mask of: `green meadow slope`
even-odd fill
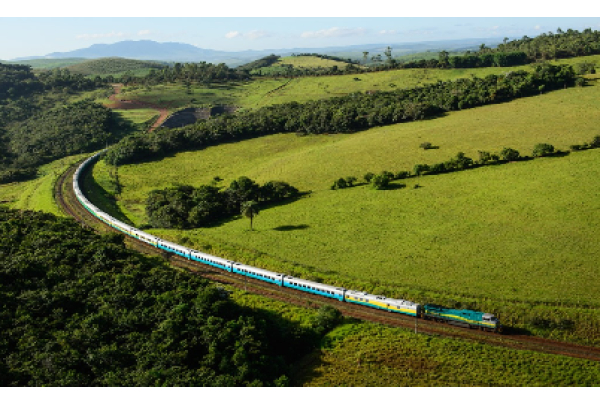
[[[247,219],[238,218],[211,228],[188,230],[151,230],[158,235],[254,265],[382,294],[495,311],[508,323],[543,329],[546,318],[576,321],[576,331],[559,332],[595,341],[600,338],[597,265],[600,219],[594,215],[600,208],[600,150],[575,152],[565,157],[545,158],[409,180],[387,191],[376,191],[364,186],[334,191],[329,188],[334,179],[351,175],[361,178],[365,172],[411,170],[415,164],[443,162],[461,152],[476,159],[478,150],[497,152],[508,146],[530,156],[534,145],[545,141],[565,151],[572,144],[589,141],[598,134],[596,124],[600,116],[600,86],[569,89],[507,103],[451,113],[445,117],[372,129],[364,132],[326,136],[275,135],[181,154],[155,162],[119,167],[119,177],[124,190],[118,198],[118,209],[138,226],[145,223],[144,202],[149,190],[180,184],[202,185],[210,182],[216,175],[224,179],[222,186],[243,175],[261,182],[275,179],[286,181],[312,194],[293,203],[263,210],[255,222],[256,232],[250,232]],[[93,170],[98,184],[109,192],[114,186],[103,162]],[[418,146],[426,140],[440,148],[424,151]]]

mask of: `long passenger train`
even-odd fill
[[[406,300],[390,298],[359,291],[355,291],[302,279],[243,264],[191,249],[157,237],[126,224],[114,218],[93,205],[83,194],[79,185],[79,179],[82,172],[105,151],[101,151],[84,161],[78,168],[73,177],[73,188],[80,203],[92,214],[110,226],[130,236],[150,245],[185,258],[215,267],[226,271],[253,278],[285,288],[294,289],[342,301],[425,319],[436,320],[465,327],[497,332],[502,332],[502,326],[498,319],[492,314],[468,310],[450,309],[430,304],[422,305]]]

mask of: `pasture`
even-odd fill
[[[364,186],[335,191],[328,189],[336,178],[352,175],[360,179],[365,172],[411,170],[416,163],[439,163],[461,152],[476,159],[478,150],[497,152],[506,146],[530,156],[534,145],[545,141],[564,151],[572,144],[588,141],[598,134],[596,124],[600,116],[600,86],[563,90],[539,96],[452,113],[437,119],[399,124],[351,134],[304,136],[281,134],[179,154],[160,161],[120,167],[119,176],[123,189],[117,200],[120,211],[137,225],[145,223],[144,202],[149,190],[180,184],[207,185],[216,175],[224,179],[222,186],[243,175],[259,181],[283,180],[311,194],[294,202],[263,210],[255,221],[255,232],[249,231],[248,219],[238,218],[214,227],[191,230],[151,230],[157,235],[226,257],[263,267],[351,288],[420,301],[470,307],[499,313],[501,320],[545,334],[541,320],[576,320],[576,330],[556,333],[591,341],[600,339],[597,264],[600,220],[594,215],[600,208],[600,150],[576,152],[564,157],[546,158],[474,169],[469,171],[407,179],[389,190],[376,191]],[[110,183],[107,166],[102,161],[93,171],[99,185]],[[426,140],[440,148],[424,151],[418,146]]]
[[[286,56],[288,57],[283,57],[277,62],[271,65],[275,67],[285,65],[291,65],[295,67],[302,68],[329,68],[334,66],[338,66],[338,69],[343,70],[348,63],[329,59],[324,59],[314,56]]]
[[[54,187],[55,183],[63,172],[70,166],[86,155],[78,155],[61,159],[39,167],[39,174],[37,178],[29,181],[6,184],[0,185],[0,201],[5,201],[9,208],[23,210],[39,210],[60,216],[64,216],[54,199]]]
[[[298,384],[304,386],[330,387],[349,386],[356,387],[375,386],[379,387],[418,386],[486,387],[583,386],[599,386],[600,373],[595,362],[553,355],[517,350],[423,335],[416,335],[412,332],[378,325],[346,324],[337,328],[326,336],[323,350],[308,360],[298,374]]]
[[[388,91],[397,88],[408,88],[431,82],[450,80],[473,75],[479,77],[507,72],[512,68],[481,68],[473,69],[440,70],[436,69],[411,69],[333,76],[286,78],[259,78],[250,82],[224,85],[214,84],[209,86],[192,85],[189,90],[183,85],[179,84],[158,85],[150,87],[135,86],[123,88],[123,98],[133,99],[164,106],[174,110],[186,107],[200,107],[213,104],[230,104],[245,109],[258,108],[270,105],[295,101],[300,102],[346,95],[353,92],[380,91]],[[522,69],[532,69],[527,66]]]

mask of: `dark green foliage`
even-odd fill
[[[132,137],[122,141],[106,154],[106,159],[113,164],[130,163],[157,158],[177,151],[197,149],[222,143],[282,132],[294,132],[306,134],[343,133],[362,130],[372,127],[432,117],[444,112],[511,100],[520,97],[537,94],[540,85],[545,85],[548,90],[574,85],[575,74],[571,67],[543,64],[536,67],[534,72],[517,71],[501,75],[490,75],[485,78],[461,79],[450,82],[439,82],[412,89],[405,89],[369,94],[354,93],[346,96],[308,102],[304,104],[293,102],[240,112],[235,115],[224,115],[181,128],[157,130],[150,135]]]
[[[172,66],[166,66],[159,69],[151,69],[149,73],[140,77],[126,74],[122,75],[120,81],[127,85],[141,85],[148,86],[167,83],[196,83],[208,85],[214,82],[236,81],[249,79],[248,74],[242,70],[235,70],[228,67],[223,63],[215,64],[204,62],[198,63],[176,63]]]
[[[417,177],[422,175],[430,169],[428,164],[416,164],[413,169],[413,171]]]
[[[373,176],[370,183],[372,188],[378,190],[386,189],[389,185],[391,179],[390,178],[386,172],[382,172],[384,173],[378,174]]]
[[[364,180],[368,183],[370,183],[372,179],[375,175],[375,174],[371,172],[367,172],[363,177]]]
[[[325,305],[320,307],[313,323],[313,327],[317,332],[318,334],[323,335],[332,330],[343,321],[343,317],[340,311],[336,308],[329,305]]]
[[[15,169],[0,171],[0,184],[29,180],[35,178],[37,175],[37,168],[29,168],[27,169]]]
[[[136,60],[116,57],[107,57],[84,61],[69,66],[70,71],[84,75],[99,75],[116,74],[143,69],[161,69],[168,65],[164,62],[157,62],[140,60]]]
[[[520,159],[520,154],[517,150],[510,148],[503,148],[499,155],[500,159],[507,161],[515,161]]]
[[[253,229],[253,220],[255,216],[257,216],[260,212],[259,206],[257,202],[256,202],[252,200],[251,201],[247,201],[242,203],[240,210],[240,214],[250,219],[250,227],[252,231]]]
[[[571,145],[570,148],[574,151],[590,149],[600,148],[600,136],[595,136],[593,140],[588,144],[589,143]]]
[[[355,186],[354,184],[357,180],[357,178],[353,176],[348,176],[345,178],[340,178],[334,182],[330,189],[332,190],[339,189],[354,187]]]
[[[113,234],[99,236],[82,228],[73,221],[42,213],[10,211],[0,208],[0,348],[0,386],[216,386],[279,385],[287,383],[288,364],[304,354],[314,345],[315,335],[273,314],[242,308],[223,296],[219,290],[196,276],[171,269],[158,259],[144,257],[125,248],[122,236]]]
[[[349,187],[345,179],[343,178],[339,178],[338,180],[334,181],[333,185],[331,186],[331,190],[341,189]]]
[[[17,126],[13,126],[7,133],[6,137],[10,140],[9,145],[9,151],[14,156],[11,162],[12,166],[18,168],[34,167],[52,160],[84,152],[89,152],[104,147],[106,143],[115,141],[115,137],[111,133],[117,126],[111,111],[101,105],[86,101],[81,101],[67,106],[55,108],[34,116]]]
[[[583,62],[576,65],[575,66],[576,73],[581,75],[588,74],[595,74],[596,72],[595,68],[595,64],[591,62]]]
[[[484,165],[492,163],[498,161],[499,157],[498,155],[485,151],[478,151],[479,158],[478,163],[482,165]]]
[[[43,89],[43,85],[34,75],[29,66],[23,65],[9,65],[0,63],[0,102],[7,99],[16,99],[20,97],[26,97]]]
[[[254,61],[237,67],[236,70],[246,71],[250,71],[252,70],[270,66],[279,61],[281,57],[277,55],[272,54]]]
[[[263,204],[280,202],[287,199],[299,196],[299,190],[285,182],[277,181],[270,181],[261,186],[249,178],[242,176],[236,180],[232,181],[229,188],[221,191],[219,187],[211,185],[203,185],[198,188],[194,188],[190,186],[179,186],[158,190],[151,191],[146,201],[146,212],[151,226],[161,228],[191,228],[208,226],[232,216],[240,214],[244,202],[253,201]]]
[[[408,171],[399,171],[395,174],[394,179],[404,179],[409,177],[410,176],[410,172]]]
[[[542,157],[546,156],[551,155],[555,152],[555,149],[553,145],[548,144],[544,143],[540,143],[540,144],[535,145],[532,155],[534,156],[532,157]]]
[[[428,142],[422,142],[419,147],[425,150],[432,149],[433,147],[432,143]]]
[[[93,81],[76,74],[72,74],[66,69],[55,69],[34,75],[29,66],[0,64],[0,171],[3,182],[30,179],[33,175],[33,168],[49,161],[73,154],[90,151],[96,149],[110,139],[108,134],[113,124],[110,111],[99,105],[94,105],[89,102],[81,102],[56,109],[55,104],[64,104],[70,93],[104,87],[103,81]]]

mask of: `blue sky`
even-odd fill
[[[183,42],[203,48],[229,51],[364,44],[380,44],[448,39],[534,36],[545,32],[571,28],[581,30],[589,27],[600,31],[600,17],[551,17],[564,12],[544,6],[545,17],[537,17],[519,2],[511,0],[496,4],[494,10],[479,6],[480,2],[448,2],[430,1],[423,5],[401,6],[399,0],[392,3],[379,0],[361,0],[346,3],[360,5],[342,8],[323,1],[309,0],[295,3],[296,9],[281,1],[228,1],[225,5],[205,6],[205,1],[188,2],[145,1],[142,8],[123,1],[105,0],[80,8],[73,7],[82,3],[38,2],[35,7],[29,2],[4,9],[0,15],[0,58],[5,60],[84,48],[96,43],[113,43],[118,41],[147,39],[162,42]],[[474,17],[498,14],[511,15],[505,11],[516,9],[525,17]],[[123,16],[89,17],[112,10],[119,10],[114,14]],[[377,15],[396,15],[405,17],[374,17]],[[196,17],[169,17],[169,12],[176,16],[191,15]],[[586,9],[589,14],[595,10]]]

